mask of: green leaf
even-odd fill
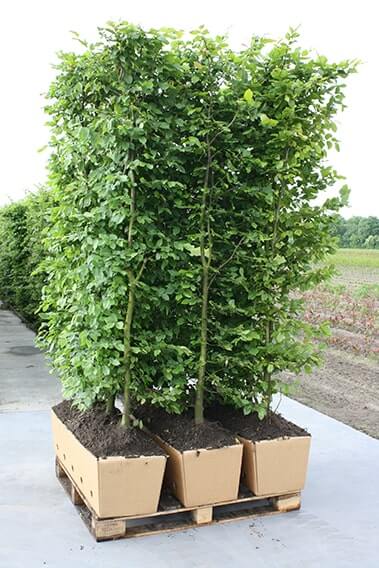
[[[273,127],[277,125],[278,124],[278,120],[270,118],[266,115],[267,114],[262,113],[258,116],[260,117],[261,124],[266,127]]]
[[[187,243],[183,245],[185,249],[189,251],[191,255],[192,256],[196,257],[200,257],[201,255],[201,249],[202,248],[193,246],[192,244]],[[208,258],[209,256],[209,249],[207,248],[208,249],[204,249],[204,256]]]
[[[341,187],[339,192],[341,204],[343,206],[348,206],[349,202],[350,193],[350,189],[346,184]]]
[[[253,93],[251,89],[249,88],[245,90],[243,97],[245,101],[249,104],[251,104],[253,101]]]

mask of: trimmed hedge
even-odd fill
[[[34,328],[38,328],[41,318],[37,312],[41,301],[42,289],[45,279],[43,272],[37,269],[44,256],[42,240],[46,220],[48,196],[48,191],[40,189],[37,193],[28,195],[24,200],[1,207],[0,213],[0,299],[8,306],[16,311]]]
[[[212,37],[202,27],[185,40],[176,30],[146,30],[121,22],[100,30],[97,44],[86,44],[83,54],[61,53],[56,77],[48,92],[52,151],[49,163],[49,190],[3,210],[0,240],[7,243],[2,252],[0,296],[23,313],[34,317],[44,278],[40,339],[62,381],[64,394],[82,409],[101,400],[111,409],[116,395],[124,393],[123,425],[129,426],[131,405],[148,401],[171,412],[193,411],[196,423],[204,422],[204,406],[216,400],[263,417],[269,410],[274,393],[287,391],[278,372],[307,370],[319,362],[319,349],[313,339],[326,333],[301,321],[302,304],[292,292],[314,286],[332,272],[321,264],[335,246],[330,236],[336,212],[346,203],[348,188],[343,185],[338,196],[319,204],[314,200],[341,178],[325,161],[329,148],[338,147],[334,117],[344,106],[344,79],[356,69],[353,62],[332,63],[297,46],[297,32],[291,31],[283,40],[270,44],[263,38],[253,38],[249,46],[236,54],[223,37]]]

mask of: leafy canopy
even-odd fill
[[[293,292],[313,286],[327,277],[331,270],[317,267],[334,246],[329,236],[337,210],[347,201],[347,188],[342,186],[340,195],[315,206],[315,198],[341,178],[326,162],[328,148],[338,147],[334,117],[343,107],[344,80],[356,68],[353,62],[332,63],[298,47],[294,30],[277,43],[254,37],[249,47],[235,54],[224,37],[211,37],[203,27],[186,38],[174,30],[145,30],[122,22],[102,29],[97,44],[86,44],[83,54],[61,53],[57,76],[48,93],[52,152],[48,177],[53,197],[48,212],[50,224],[46,240],[47,258],[42,267],[48,274],[42,305],[45,325],[40,335],[62,380],[65,394],[82,407],[110,399],[123,390],[128,411],[131,401],[154,403],[176,413],[194,407],[196,420],[202,422],[204,405],[215,399],[263,416],[268,410],[273,394],[286,388],[278,378],[278,371],[307,369],[319,360],[313,337],[326,331],[301,322],[301,305]]]

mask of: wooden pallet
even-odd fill
[[[223,523],[247,518],[259,515],[271,515],[300,509],[301,503],[301,493],[294,493],[277,496],[259,497],[252,494],[248,489],[241,485],[238,499],[210,506],[194,507],[183,507],[179,501],[172,495],[163,491],[157,512],[149,516],[119,517],[107,519],[102,519],[97,516],[61,462],[56,457],[56,476],[68,494],[87,527],[97,541],[109,540],[134,537],[167,532],[173,532],[208,524]]]

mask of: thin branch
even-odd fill
[[[139,282],[144,270],[147,263],[149,259],[147,258],[149,257],[144,257],[144,258],[142,262],[141,266],[138,272],[136,278],[135,276],[134,282],[137,283]]]
[[[219,130],[210,141],[210,144],[211,146],[216,139],[224,130],[224,129],[220,130]],[[232,119],[226,126],[226,128],[230,128],[232,126],[236,119],[238,115],[238,113],[236,113]]]
[[[274,411],[273,410],[273,414],[277,414],[276,413],[282,401],[282,395],[283,397],[282,393],[279,393],[279,400],[277,405]]]
[[[209,232],[210,228],[209,211],[207,215],[207,208],[209,196],[208,197],[209,187],[209,182],[212,159],[211,156],[209,140],[209,136],[207,134],[207,163],[204,181],[203,195],[202,199],[201,214],[200,223],[201,227],[200,248],[202,266],[204,267],[209,266],[210,253],[208,261],[206,261],[205,252],[205,224],[207,224],[207,229],[208,245],[209,243]]]
[[[209,210],[207,213],[207,226],[208,246],[208,256],[207,267],[209,268],[211,264],[211,260],[213,245],[213,239],[211,230],[210,219]]]
[[[241,238],[235,247],[232,253],[216,270],[217,272],[213,275],[211,279],[210,278],[209,287],[210,287],[215,278],[226,265],[230,262],[231,262],[235,255],[238,249],[242,244],[244,240],[244,237],[241,237]]]
[[[207,223],[208,247],[209,252],[207,266],[209,270],[211,263],[213,248],[213,232],[211,226],[210,217],[210,213],[212,210],[212,196],[213,198],[212,192],[214,185],[214,169],[212,168],[213,158],[211,154],[209,154],[210,164],[210,185],[208,191],[208,200]],[[210,151],[210,146],[209,149]]]
[[[132,235],[133,228],[136,212],[136,198],[135,183],[133,170],[129,172],[129,177],[132,183],[131,192],[130,213],[130,217],[128,231],[128,246],[131,247],[133,234]]]
[[[273,231],[272,246],[272,252],[274,252],[275,244],[276,246],[277,230],[279,221],[279,217],[282,197],[283,195],[283,191],[285,187],[285,183],[281,179],[277,205],[276,203],[275,215]],[[284,160],[287,165],[288,162],[289,148],[287,148],[286,153]]]

